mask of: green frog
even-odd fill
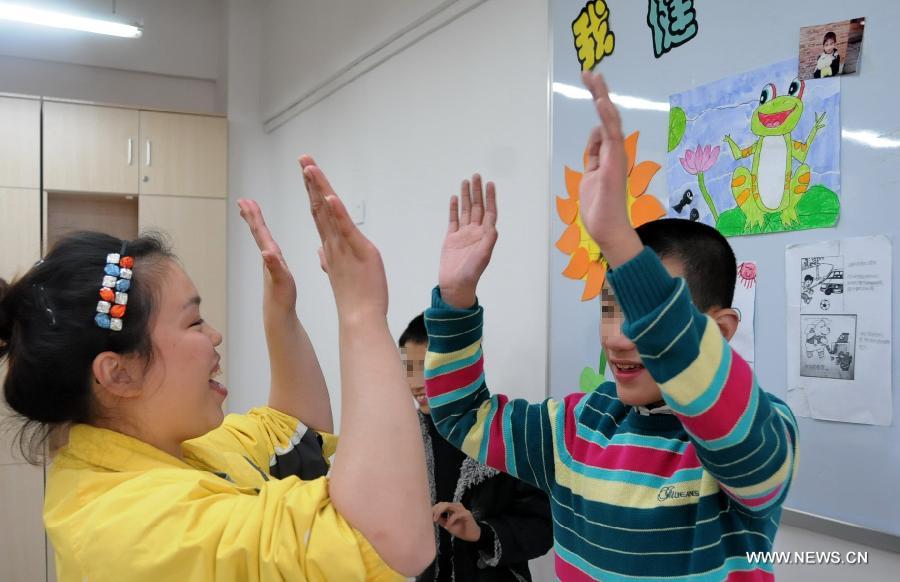
[[[746,230],[762,229],[768,214],[780,212],[783,226],[789,227],[798,223],[797,204],[810,185],[811,168],[805,163],[808,152],[818,131],[824,127],[825,112],[816,115],[814,124],[805,142],[793,140],[791,133],[796,127],[803,113],[803,103],[804,81],[796,79],[790,84],[787,95],[777,96],[775,84],[766,84],[761,93],[758,106],[751,116],[751,132],[759,138],[748,146],[742,148],[727,134],[724,139],[729,146],[735,161],[753,156],[751,168],[740,166],[733,172],[731,186],[736,203],[746,216]],[[793,170],[793,158],[801,164]],[[780,162],[771,163],[772,158]]]

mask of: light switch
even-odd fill
[[[354,203],[351,207],[349,212],[352,220],[355,224],[359,225],[364,223],[365,219],[365,201],[363,200]]]

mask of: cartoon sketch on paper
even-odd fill
[[[833,256],[829,257],[801,257],[800,280],[801,313],[827,313],[843,311],[844,275],[844,262],[842,256]]]
[[[731,307],[737,312],[740,324],[730,342],[732,347],[751,367],[755,358],[755,349],[754,328],[756,288],[758,272],[758,267],[755,261],[746,260],[739,263],[735,281],[733,299]]]
[[[856,315],[834,315],[830,316],[801,316],[803,348],[801,352],[800,376],[849,380],[855,379]]]
[[[755,262],[746,261],[739,264],[738,269],[738,282],[746,288],[749,289],[755,285],[757,273],[757,266]]]

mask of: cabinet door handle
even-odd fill
[[[151,142],[148,138],[146,146],[146,166],[151,166]]]
[[[127,142],[127,153],[128,165],[131,166],[133,162],[133,139],[129,138]]]

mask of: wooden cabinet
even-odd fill
[[[44,103],[43,120],[43,186],[44,190],[104,193],[137,194],[139,175],[138,153],[139,143],[139,112],[131,109],[48,101]]]
[[[201,311],[202,317],[226,336],[227,308],[225,289],[227,284],[226,261],[226,226],[227,202],[223,199],[212,199],[141,195],[139,199],[139,226],[141,231],[154,230],[167,234],[174,251],[196,286],[202,299]],[[227,370],[224,357],[226,350],[224,343],[217,349],[223,356],[222,371]]]
[[[9,282],[25,272],[40,258],[40,227],[41,223],[40,194],[38,190],[0,188],[0,276]],[[0,403],[0,465],[24,462],[22,458],[13,452],[14,427],[7,422],[8,412],[3,403]],[[0,496],[0,512],[4,511],[7,500]],[[4,370],[0,367],[0,384],[4,377]]]
[[[138,202],[136,196],[125,196],[54,192],[45,192],[43,201],[44,217],[44,240],[43,247],[48,250],[62,237],[73,232],[86,230],[103,232],[121,239],[130,240],[138,237]]]
[[[41,230],[41,199],[39,190],[0,188],[0,276],[9,281],[17,275],[22,274],[40,258]]]
[[[0,403],[0,503],[0,543],[0,580],[44,580],[46,575],[45,542],[42,520],[43,488],[43,468],[28,465],[20,455],[16,443],[17,423],[9,422],[9,412],[4,403]],[[40,257],[41,197],[38,189],[0,188],[0,276],[9,281],[28,270]],[[34,135],[39,135],[39,119],[35,117]],[[34,164],[35,182],[39,179],[38,165]],[[4,380],[5,370],[0,368],[0,383]]]
[[[198,115],[142,111],[140,115],[141,155],[141,171],[140,194],[223,198],[227,197],[227,122],[224,118]]]
[[[14,581],[42,581],[46,579],[46,557],[45,536],[41,517],[43,502],[44,476],[43,468],[29,465],[15,464],[17,465],[0,465],[0,490],[3,498],[0,502],[0,524],[4,524],[0,531],[0,576],[3,580]]]
[[[37,190],[17,189],[0,189],[0,266],[0,276],[9,282],[25,272],[40,258],[40,226],[41,222],[40,195]],[[22,464],[24,460],[14,450],[15,426],[8,421],[9,412],[4,403],[0,402],[0,466],[16,463]],[[7,500],[0,496],[0,512],[6,511]],[[0,384],[5,374],[2,366],[0,370]]]
[[[0,187],[38,189],[40,177],[40,116],[41,104],[38,99],[0,97]]]
[[[168,236],[173,248],[202,295],[202,316],[225,335],[227,322],[226,289],[227,121],[221,117],[141,110],[56,100],[0,95],[0,276],[9,281],[28,270],[57,239],[73,230],[99,230],[121,238],[134,239],[140,231],[157,230]],[[44,534],[42,520],[44,477],[42,467],[29,466],[13,449],[16,425],[4,421],[10,414],[0,401],[0,523],[15,526],[0,528],[0,580],[55,580],[52,550]]]
[[[43,122],[44,158],[43,189],[53,191],[227,198],[227,121],[222,117],[128,109],[86,104],[48,101],[44,103]]]

